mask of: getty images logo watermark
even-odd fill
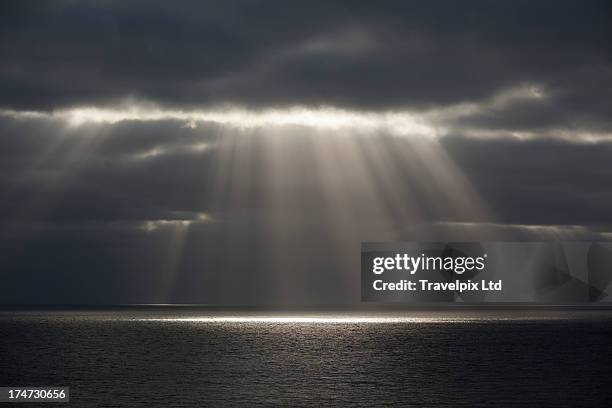
[[[472,292],[470,302],[481,296],[486,292],[503,291],[503,283],[501,279],[487,279],[487,268],[488,254],[477,243],[460,243],[456,244],[438,243],[371,243],[362,245],[362,300],[387,302],[404,301],[455,301],[459,298],[468,297],[467,293]]]
[[[435,270],[452,271],[460,276],[467,271],[481,271],[485,269],[485,262],[488,255],[484,254],[478,257],[460,256],[457,257],[427,256],[423,253],[418,256],[411,256],[406,253],[400,254],[398,253],[393,256],[385,257],[381,256],[373,258],[373,265],[372,272],[375,274],[381,274],[388,270],[405,271],[413,275],[420,270],[426,271],[431,270]]]
[[[361,292],[363,301],[374,302],[407,302],[524,303],[553,304],[602,303],[612,304],[612,241],[556,241],[505,242],[501,241],[467,242],[362,242],[361,255]]]

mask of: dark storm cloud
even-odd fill
[[[492,2],[307,2],[293,3],[269,1],[263,2],[62,2],[11,2],[2,4],[0,31],[0,105],[20,109],[50,109],[67,106],[108,104],[129,96],[168,105],[189,107],[228,103],[258,107],[303,104],[369,108],[428,107],[482,99],[508,87],[527,82],[553,87],[555,92],[574,94],[584,81],[595,84],[599,77],[609,78],[610,54],[610,7],[608,2],[530,2],[526,1]],[[604,88],[593,86],[591,95],[599,101],[609,94]],[[598,71],[589,67],[604,67]]]
[[[24,120],[4,118],[0,122],[0,197],[0,217],[6,222],[20,218],[24,207],[33,202],[45,202],[44,212],[23,213],[24,217],[62,220],[70,222],[83,221],[142,220],[153,219],[180,219],[180,211],[193,211],[202,201],[201,190],[193,187],[201,186],[206,175],[210,173],[210,156],[202,146],[213,148],[219,136],[219,128],[211,124],[197,131],[183,126],[181,122],[171,121],[136,122],[121,122],[114,126],[85,126],[69,128],[59,121],[48,119],[30,119]]]
[[[451,156],[485,200],[495,211],[503,222],[510,224],[591,225],[612,225],[612,215],[609,210],[612,197],[612,170],[610,163],[612,156],[612,142],[586,143],[572,143],[556,140],[538,140],[524,141],[509,139],[474,139],[457,136],[448,136],[442,142]]]
[[[596,132],[608,134],[612,131],[612,106],[609,102],[612,95],[609,90],[612,89],[612,66],[598,66],[584,68],[563,78],[551,79],[545,88],[532,87],[532,91],[542,94],[538,97],[520,98],[498,106],[483,106],[477,111],[450,121],[449,125],[454,129],[476,129],[484,131],[515,131],[556,137],[555,132],[568,132],[573,138],[583,133]]]

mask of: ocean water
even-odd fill
[[[612,311],[463,311],[342,313],[338,312],[290,314],[258,312],[155,309],[103,311],[25,311],[0,313],[0,381],[2,386],[70,386],[70,406],[83,407],[314,406],[538,406],[612,406]],[[57,403],[28,406],[67,406]]]

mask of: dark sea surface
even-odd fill
[[[2,386],[70,386],[70,404],[40,404],[31,406],[120,407],[270,406],[491,406],[612,406],[612,311],[471,311],[316,313],[289,314],[262,312],[180,310],[170,309],[39,311],[0,312],[0,381]]]

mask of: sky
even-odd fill
[[[365,241],[430,240],[612,240],[612,6],[607,1],[425,1],[225,1],[107,1],[1,2],[0,7],[0,275],[0,304],[37,304],[196,303],[232,305],[345,305],[360,303],[360,243]]]

